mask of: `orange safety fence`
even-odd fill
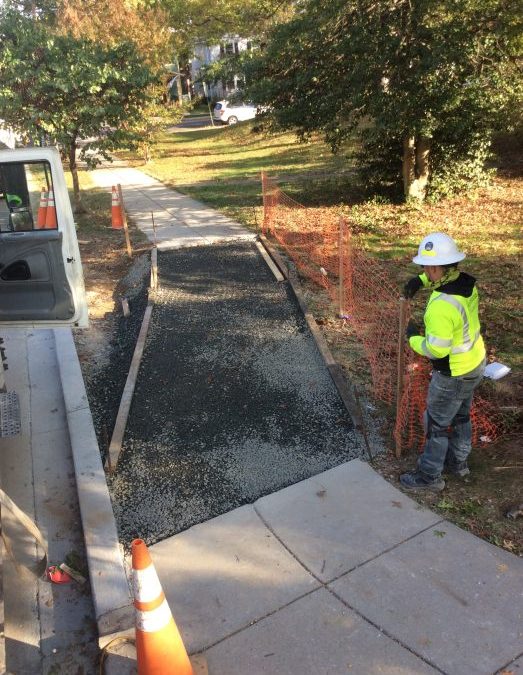
[[[399,395],[395,425],[393,433],[397,448],[416,448],[421,451],[424,441],[423,417],[431,368],[428,361],[414,354],[400,333],[400,290],[388,272],[386,264],[370,255],[344,219],[334,216],[332,210],[305,207],[288,196],[263,171],[262,180],[264,212],[263,232],[277,241],[293,261],[301,274],[325,289],[338,306],[340,316],[349,321],[363,347],[370,370],[373,397],[392,405]],[[510,426],[510,419],[497,404],[495,394],[488,385],[482,385],[475,397],[471,413],[474,444],[492,442],[506,434]],[[404,319],[408,322],[410,307],[407,302]],[[398,378],[403,383],[398,392]]]
[[[263,183],[264,209],[263,232],[275,238],[286,251],[292,252],[292,259],[301,274],[327,289],[331,286],[330,276],[334,273],[338,264],[337,244],[338,236],[338,218],[332,215],[328,209],[310,209],[306,208],[281,191],[274,182],[263,173],[262,178]]]

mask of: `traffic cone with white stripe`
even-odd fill
[[[47,190],[42,186],[41,193],[40,202],[37,217],[37,223],[36,225],[37,229],[44,229],[46,224],[47,202]]]
[[[181,637],[170,610],[146,545],[140,538],[132,541],[132,582],[136,620],[136,644],[138,675],[195,675]]]
[[[57,221],[56,210],[55,205],[54,194],[53,190],[49,190],[48,194],[45,224],[45,229],[57,229]]]
[[[111,208],[112,222],[112,229],[123,229],[123,220],[120,201],[119,194],[118,190],[116,186],[112,186],[112,204]]]

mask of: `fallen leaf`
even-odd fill
[[[438,530],[434,530],[433,532],[434,536],[436,536],[442,538],[446,535],[446,532],[444,531]]]
[[[503,573],[509,570],[508,565],[504,564],[498,564],[497,566],[497,570]]]
[[[402,508],[402,502],[393,500],[391,502],[392,506],[396,507],[397,508]]]

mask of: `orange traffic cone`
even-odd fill
[[[112,221],[112,229],[123,229],[123,221],[119,196],[119,193],[115,185],[112,188],[112,205],[111,209]]]
[[[45,188],[46,187],[42,187],[41,192],[40,202],[37,217],[37,223],[36,225],[37,229],[44,229],[46,224],[47,202],[47,192]]]
[[[178,629],[173,618],[146,545],[140,538],[132,541],[132,581],[136,619],[136,644],[138,675],[193,675],[193,670]]]
[[[54,194],[53,190],[49,190],[48,194],[45,224],[45,229],[57,229],[57,221],[56,210],[55,205]]]

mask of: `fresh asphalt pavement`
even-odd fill
[[[116,518],[123,541],[128,543],[137,536],[152,543],[355,457],[364,453],[354,434],[351,421],[287,283],[277,283],[253,242],[232,242],[159,253],[159,291],[156,300],[116,475],[111,485]]]

